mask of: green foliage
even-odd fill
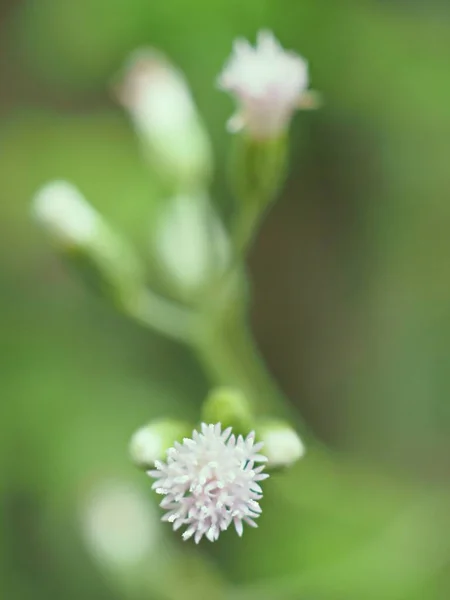
[[[2,201],[0,207],[0,352],[2,375],[0,486],[4,519],[1,532],[0,575],[5,596],[19,600],[59,598],[228,598],[232,600],[447,600],[450,594],[449,565],[448,471],[450,451],[449,368],[450,323],[448,161],[450,155],[449,10],[431,2],[414,11],[406,2],[319,2],[311,0],[152,2],[141,0],[28,0],[1,24],[7,37],[2,104],[9,112],[0,125]],[[147,167],[132,129],[110,96],[109,85],[128,52],[145,43],[161,48],[184,69],[216,147],[215,201],[220,208],[231,205],[224,158],[229,141],[224,126],[232,105],[214,89],[214,81],[237,34],[253,37],[260,26],[272,27],[283,43],[309,58],[313,87],[321,91],[326,105],[320,113],[301,113],[295,118],[290,175],[281,205],[275,207],[257,243],[251,264],[255,278],[255,329],[264,351],[292,401],[307,417],[308,424],[328,442],[328,452],[316,449],[287,474],[274,475],[266,489],[260,527],[238,539],[228,532],[217,546],[198,550],[167,537],[157,540],[158,568],[112,572],[94,555],[82,532],[83,510],[93,489],[106,480],[124,481],[153,506],[149,482],[129,464],[126,450],[131,431],[162,414],[195,422],[208,385],[190,353],[106,311],[62,270],[29,220],[29,198],[43,182],[56,177],[72,180],[115,227],[129,235],[156,277],[148,247],[149,223],[161,207],[161,188]],[[244,388],[250,384],[252,366],[240,361],[231,346],[221,352]]]

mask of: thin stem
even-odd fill
[[[237,387],[246,395],[256,414],[286,415],[288,404],[267,370],[253,340],[247,325],[246,294],[246,278],[240,265],[226,277],[214,291],[214,294],[202,308],[202,318],[191,342],[201,363],[214,384]]]
[[[241,257],[246,255],[261,222],[270,206],[276,198],[286,174],[287,150],[286,134],[282,134],[274,139],[258,140],[244,136],[238,137],[232,156],[232,162],[231,173],[238,204],[232,231],[233,244],[237,256]]]
[[[137,301],[130,305],[125,309],[129,317],[143,325],[161,334],[183,343],[190,343],[195,329],[196,315],[191,311],[175,303],[161,297],[147,289]]]
[[[195,345],[196,352],[207,373],[215,384],[233,386],[242,390],[258,413],[279,413],[285,411],[285,401],[264,366],[247,330],[246,323],[242,322],[217,323],[215,327],[208,328],[200,339]]]
[[[247,198],[247,201],[240,209],[236,217],[233,228],[233,248],[237,257],[241,257],[246,255],[250,247],[257,232],[258,223],[262,220],[263,216],[259,207],[254,199],[250,201]]]

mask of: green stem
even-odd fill
[[[196,344],[196,350],[200,360],[215,384],[231,386],[241,389],[248,398],[254,408],[263,412],[280,412],[283,405],[282,397],[271,378],[263,367],[262,362],[253,345],[244,325],[230,324],[228,327],[211,331],[201,342]]]
[[[216,290],[214,296],[202,312],[203,319],[192,343],[199,359],[215,385],[236,387],[246,395],[255,413],[285,416],[288,410],[288,404],[267,370],[253,340],[247,324],[245,293],[245,280],[241,269],[236,269]]]
[[[251,244],[261,222],[270,206],[276,198],[286,174],[287,152],[287,144],[286,135],[282,134],[275,139],[257,140],[241,135],[237,140],[232,157],[231,173],[236,196],[238,200],[238,205],[232,231],[234,249],[237,257],[245,256]]]
[[[246,255],[252,243],[258,228],[258,223],[262,220],[263,216],[261,209],[257,205],[255,200],[249,201],[247,198],[247,202],[243,204],[236,217],[233,228],[233,246],[236,257],[241,257]]]
[[[139,298],[136,302],[126,307],[125,310],[129,317],[143,325],[159,333],[177,341],[184,343],[190,343],[196,328],[196,322],[195,315],[189,310],[177,304],[165,299],[147,289]]]

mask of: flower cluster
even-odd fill
[[[158,52],[148,48],[131,55],[116,85],[116,95],[127,112],[142,142],[142,147],[158,182],[156,186],[168,198],[154,203],[149,239],[155,280],[129,240],[116,231],[73,185],[65,181],[53,181],[43,186],[34,196],[32,208],[35,219],[43,226],[60,255],[105,299],[131,319],[168,336],[192,345],[204,357],[209,350],[209,336],[198,335],[195,327],[218,332],[228,320],[228,301],[239,303],[246,294],[246,282],[242,272],[243,259],[267,206],[274,200],[284,178],[287,164],[286,132],[296,108],[314,108],[317,98],[309,88],[308,63],[300,56],[283,48],[270,31],[259,32],[256,47],[241,39],[236,40],[232,54],[219,77],[218,86],[233,96],[239,111],[228,123],[230,131],[244,131],[232,174],[238,200],[236,216],[227,232],[208,194],[214,168],[210,139],[183,74]],[[133,462],[156,480],[151,487],[164,497],[159,505],[165,510],[163,520],[173,524],[174,531],[184,527],[183,539],[215,541],[232,524],[240,537],[245,524],[254,527],[261,512],[262,481],[270,476],[263,470],[284,468],[295,463],[306,452],[301,439],[289,423],[257,415],[257,392],[246,397],[242,390],[225,387],[211,390],[203,405],[200,430],[191,432],[190,424],[163,418],[137,429],[128,447]],[[209,310],[210,290],[216,286],[218,310]],[[245,437],[233,434],[230,425],[238,432],[257,428],[258,442],[253,431]],[[240,310],[231,311],[237,315],[232,327],[242,327]],[[117,498],[126,503],[129,496],[114,495],[112,509]],[[221,372],[221,363],[212,366]],[[259,453],[264,444],[264,455]]]
[[[187,525],[182,537],[186,540],[193,536],[197,544],[204,535],[211,541],[217,540],[221,532],[227,529],[233,523],[239,537],[243,532],[243,522],[254,527],[258,526],[254,520],[262,513],[259,501],[262,497],[262,489],[258,482],[269,477],[263,472],[264,466],[255,467],[255,463],[267,461],[266,457],[258,453],[263,444],[255,442],[255,432],[250,433],[245,439],[241,436],[235,437],[230,427],[222,431],[221,424],[209,425],[202,423],[200,433],[194,429],[191,439],[185,438],[182,444],[175,442],[174,446],[167,451],[167,462],[155,461],[156,470],[149,471],[149,475],[156,478],[153,488],[156,492],[165,496],[159,505],[167,511],[162,520],[173,523],[174,530]]]

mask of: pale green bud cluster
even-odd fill
[[[285,51],[271,33],[261,31],[255,49],[242,40],[235,44],[235,51],[219,79],[220,87],[234,95],[239,109],[229,126],[238,135],[229,176],[237,200],[229,228],[225,227],[211,199],[210,188],[214,166],[210,140],[183,74],[160,53],[148,48],[133,54],[123,71],[115,93],[131,121],[150,166],[150,174],[160,195],[148,223],[151,270],[122,235],[114,230],[72,184],[57,180],[42,187],[33,198],[33,214],[50,237],[58,253],[99,292],[129,317],[146,326],[189,345],[222,387],[212,387],[199,413],[201,433],[194,429],[195,425],[163,417],[136,430],[129,443],[130,459],[141,469],[165,469],[160,462],[169,450],[168,462],[180,452],[180,464],[185,467],[186,452],[192,445],[200,447],[194,471],[199,471],[205,489],[203,506],[196,506],[199,512],[197,535],[218,539],[217,523],[213,520],[206,530],[205,514],[212,490],[217,479],[214,469],[220,468],[224,480],[233,488],[238,501],[243,488],[233,477],[236,456],[245,458],[237,480],[252,476],[255,487],[249,488],[248,507],[261,511],[252,494],[260,495],[259,482],[268,476],[252,463],[267,461],[267,470],[290,467],[304,455],[305,448],[299,435],[288,422],[258,415],[258,400],[267,388],[264,369],[244,335],[248,290],[245,274],[245,255],[263,217],[283,184],[287,163],[287,130],[295,109],[317,106],[317,96],[309,91],[308,65],[303,58]],[[225,461],[221,466],[209,457],[210,443],[216,444],[217,456]],[[265,394],[273,407],[281,397],[271,389]],[[190,512],[168,516],[176,522],[192,519]],[[223,511],[222,487],[217,484],[218,504]],[[176,487],[186,477],[177,473],[173,483]],[[241,361],[234,355],[237,348],[245,358]],[[247,513],[246,522],[256,525]],[[181,442],[185,450],[180,451],[177,442]],[[242,534],[242,522],[236,529]]]
[[[258,441],[263,443],[262,453],[267,459],[267,470],[274,470],[291,466],[305,454],[305,448],[298,434],[289,423],[278,419],[264,418],[258,418],[245,395],[239,389],[233,388],[220,387],[213,388],[204,401],[201,412],[201,423],[214,424],[220,423],[223,429],[231,427],[234,434],[245,436],[254,431]],[[185,437],[189,437],[195,425],[169,419],[160,419],[152,422],[138,429],[132,436],[129,446],[129,455],[136,466],[148,470],[154,467],[155,461],[159,461],[165,458],[166,451],[177,442],[181,442]]]

